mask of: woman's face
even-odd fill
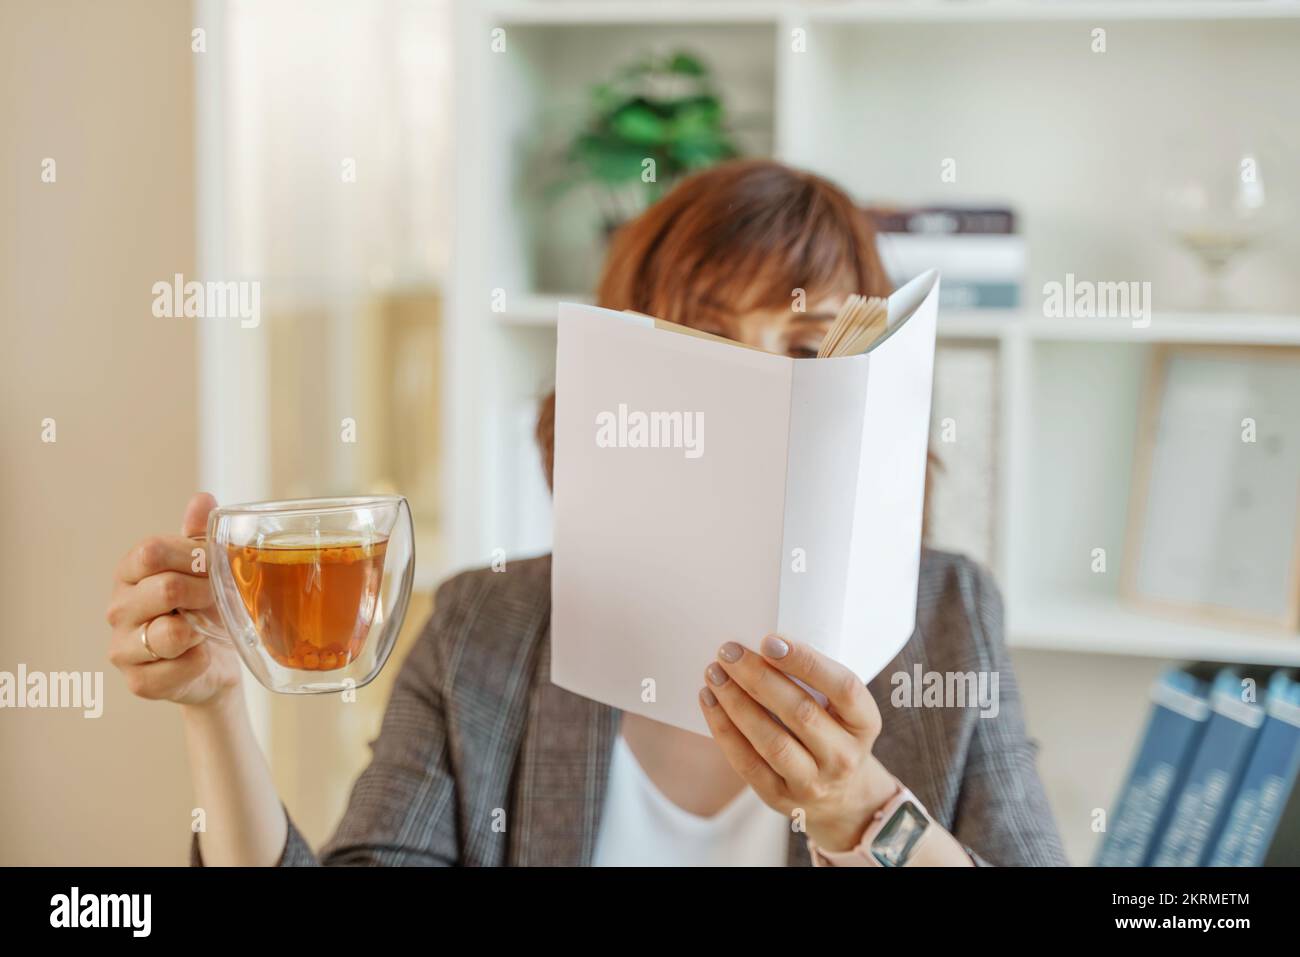
[[[818,349],[848,292],[838,291],[815,298],[809,295],[806,310],[797,311],[790,307],[752,311],[735,315],[722,315],[692,324],[702,330],[773,353],[799,358],[815,357]]]

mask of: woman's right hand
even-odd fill
[[[119,564],[106,617],[113,630],[108,660],[121,670],[132,693],[145,699],[168,700],[187,705],[214,704],[237,693],[240,686],[240,666],[235,648],[227,643],[209,641],[194,630],[178,609],[201,610],[213,604],[207,573],[193,571],[196,545],[188,536],[203,535],[209,513],[216,505],[215,499],[207,493],[196,493],[188,503],[180,536],[153,536],[134,546]],[[141,639],[147,635],[148,648]]]

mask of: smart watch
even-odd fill
[[[846,851],[830,852],[820,849],[809,839],[810,855],[815,866],[863,866],[902,867],[908,863],[931,824],[931,818],[921,804],[909,790],[898,783],[895,793],[873,816],[856,847]]]

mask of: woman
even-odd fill
[[[927,550],[922,557],[916,632],[899,655],[868,687],[793,636],[753,636],[752,647],[726,642],[713,662],[701,661],[700,707],[712,734],[707,738],[618,711],[557,688],[549,682],[549,557],[513,563],[503,575],[484,570],[463,573],[440,586],[432,618],[401,668],[369,766],[357,781],[339,830],[317,857],[284,812],[247,720],[233,649],[204,642],[173,609],[203,607],[211,601],[205,580],[190,573],[190,543],[183,537],[151,538],[131,550],[120,566],[107,620],[114,627],[110,656],[136,695],[180,703],[197,799],[207,813],[207,829],[194,843],[196,864],[785,864],[1032,865],[1065,863],[1037,773],[1002,635],[1000,597],[986,573],[962,557]],[[839,304],[849,293],[888,294],[869,223],[844,193],[819,177],[764,161],[732,162],[692,176],[614,237],[596,295],[599,305],[648,313],[792,356],[813,356]],[[994,717],[970,708],[925,708],[890,704],[892,674],[997,672],[1001,694]],[[214,500],[199,494],[189,503],[182,533],[201,533]],[[554,396],[544,403],[537,432],[550,477]],[[824,707],[786,674],[827,696]]]

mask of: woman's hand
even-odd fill
[[[194,571],[195,542],[186,536],[203,534],[208,514],[217,505],[213,497],[201,492],[192,497],[186,509],[181,536],[154,536],[134,546],[119,564],[106,617],[113,631],[109,649],[109,661],[121,670],[132,693],[142,698],[168,700],[189,705],[214,703],[239,687],[240,672],[237,654],[232,646],[204,640],[177,609],[202,610],[213,603],[207,573]],[[147,634],[148,648],[140,638]]]
[[[708,665],[699,701],[713,735],[734,769],[768,805],[790,816],[802,809],[808,836],[820,847],[834,852],[855,847],[873,814],[891,798],[897,783],[871,752],[881,728],[881,714],[869,692],[852,671],[809,647],[769,635],[762,640],[762,656],[731,641],[721,647],[717,661]],[[787,674],[823,694],[830,704],[828,710]]]
[[[197,807],[205,809],[210,825],[198,835],[204,862],[209,865],[264,866],[279,862],[287,842],[288,820],[255,737],[241,693],[241,667],[233,644],[205,640],[176,609],[203,610],[213,603],[206,572],[196,570],[193,536],[202,535],[216,500],[201,492],[188,502],[180,536],[150,537],[132,548],[119,565],[106,618],[113,629],[109,660],[121,670],[132,693],[143,698],[180,702]],[[140,639],[146,634],[149,648]]]

